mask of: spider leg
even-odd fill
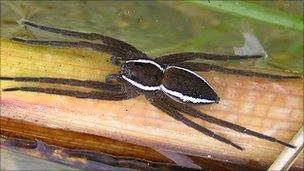
[[[122,90],[114,92],[110,92],[104,91],[105,92],[96,91],[84,92],[72,90],[66,90],[53,88],[49,88],[29,87],[13,87],[11,88],[6,88],[2,90],[5,91],[21,91],[34,92],[38,92],[48,94],[53,94],[58,95],[69,96],[79,98],[93,99],[106,100],[111,100],[115,101],[124,100],[128,99],[133,98],[139,95],[137,92],[131,90],[131,89],[127,91],[126,90]]]
[[[0,76],[0,80],[14,81],[21,82],[32,82],[49,83],[60,84],[74,86],[90,88],[105,91],[118,91],[122,89],[122,86],[118,84],[111,84],[95,81],[87,80],[67,79],[60,78],[44,77],[4,77]]]
[[[226,55],[216,54],[212,54],[201,52],[185,52],[181,53],[171,54],[159,57],[155,59],[156,61],[161,63],[165,65],[169,65],[178,64],[185,61],[197,59],[216,60],[237,60],[241,59],[260,58],[264,56],[260,55]]]
[[[207,72],[212,70],[214,71],[221,72],[227,74],[237,75],[251,77],[258,77],[276,79],[299,79],[302,77],[298,76],[277,75],[273,74],[261,73],[252,71],[235,69],[230,68],[226,68],[224,67],[211,64],[203,63],[185,62],[178,65],[178,66],[182,67],[195,71],[205,71]]]
[[[208,129],[201,126],[185,117],[175,108],[168,104],[165,99],[167,97],[162,92],[158,92],[156,93],[146,94],[146,97],[149,102],[153,105],[169,115],[170,116],[177,120],[182,122],[188,126],[196,130],[221,142],[225,143],[234,147],[239,150],[243,150],[243,148],[229,140],[225,138],[220,136]]]
[[[28,40],[15,37],[11,39],[18,42],[20,42],[29,44],[40,45],[48,45],[58,47],[71,47],[88,48],[97,51],[99,51],[111,54],[116,56],[123,57],[125,54],[120,49],[113,47],[105,45],[82,41],[77,42],[61,41],[56,41],[38,40]]]
[[[177,110],[187,114],[194,117],[199,118],[208,122],[211,123],[215,124],[231,129],[241,133],[247,134],[258,138],[267,140],[271,142],[279,143],[280,144],[291,148],[295,148],[296,147],[287,143],[272,137],[253,131],[239,125],[228,122],[209,115],[203,113],[193,108],[181,103],[179,103],[172,99],[168,97],[167,97],[164,99],[166,103],[173,107]]]
[[[132,55],[135,56],[139,55],[143,57],[146,57],[146,55],[142,52],[130,44],[114,38],[107,36],[95,33],[86,33],[74,31],[63,29],[56,28],[42,25],[39,25],[22,19],[17,22],[20,24],[22,24],[38,29],[48,32],[50,32],[58,34],[65,36],[74,37],[80,38],[92,41],[98,40],[109,46],[114,47],[116,47],[122,50],[132,56]]]

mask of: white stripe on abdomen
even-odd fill
[[[184,102],[200,103],[216,103],[214,102],[216,101],[212,100],[197,98],[185,95],[179,92],[167,89],[167,88],[162,85],[160,85],[160,89],[164,92],[168,94],[178,98],[182,100]]]

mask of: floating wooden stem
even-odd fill
[[[195,119],[200,124],[210,128],[219,134],[241,145],[246,151],[240,151],[206,136],[192,129],[173,119],[148,103],[143,96],[130,100],[114,102],[110,101],[83,99],[38,93],[20,92],[1,92],[1,118],[27,122],[48,128],[54,128],[104,137],[148,147],[167,150],[184,155],[198,156],[241,164],[255,163],[266,168],[275,160],[284,147],[279,145],[242,134]],[[215,88],[221,99],[220,104],[197,106],[197,108],[206,113],[269,135],[288,142],[303,124],[303,80],[275,80],[219,74],[214,72],[201,73]],[[118,72],[118,68],[108,63],[108,55],[84,49],[58,49],[50,47],[24,45],[1,38],[1,76],[56,77],[103,81],[106,74]],[[36,83],[27,83],[7,81],[1,81],[1,89],[20,85],[27,86],[66,88],[66,87],[52,84]],[[295,162],[294,167],[303,167],[301,159]],[[141,157],[154,160],[151,154]],[[156,160],[171,161],[158,156]],[[58,142],[65,137],[57,136]],[[6,129],[7,133],[14,130]]]

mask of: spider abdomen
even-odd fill
[[[205,104],[216,103],[219,101],[219,97],[211,86],[204,78],[190,70],[183,68],[175,66],[168,66],[164,72],[164,74],[161,86],[161,90],[163,91],[170,96],[172,96],[183,102],[190,103]]]

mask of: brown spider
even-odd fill
[[[263,55],[244,56],[234,55],[221,55],[198,52],[185,52],[163,56],[153,59],[149,57],[144,53],[127,43],[108,36],[92,33],[85,33],[49,27],[35,24],[25,20],[20,20],[18,23],[38,29],[66,36],[81,38],[87,41],[82,41],[75,42],[65,41],[27,40],[16,38],[11,38],[19,42],[38,45],[48,45],[56,47],[65,47],[88,48],[93,50],[112,54],[111,63],[121,66],[121,70],[118,74],[114,74],[106,76],[106,82],[101,82],[85,80],[68,79],[44,77],[0,77],[1,80],[9,80],[27,82],[36,82],[61,84],[91,88],[98,91],[85,92],[52,88],[26,87],[16,87],[3,89],[3,91],[22,91],[37,92],[82,98],[106,100],[126,100],[143,94],[150,103],[175,119],[198,131],[219,141],[230,145],[240,150],[244,150],[240,146],[208,129],[201,126],[183,116],[185,114],[202,119],[208,122],[222,126],[239,132],[284,145],[288,147],[295,148],[294,146],[269,136],[253,131],[241,126],[219,119],[201,112],[191,107],[190,104],[205,104],[218,103],[220,99],[210,84],[202,77],[192,71],[208,71],[212,70],[228,74],[232,74],[244,76],[253,76],[276,79],[295,79],[301,77],[295,76],[287,76],[275,75],[235,69],[231,69],[205,63],[185,62],[186,61],[197,59],[218,60],[231,60],[255,58],[259,58]],[[104,44],[93,43],[88,41],[100,41]],[[112,80],[117,80],[119,84],[112,83]]]

